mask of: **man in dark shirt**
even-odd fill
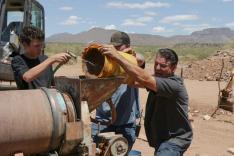
[[[145,130],[149,145],[155,148],[155,156],[182,156],[187,149],[191,143],[193,134],[192,129],[190,123],[188,119],[188,96],[182,79],[174,75],[177,66],[178,60],[178,56],[173,50],[169,49],[160,49],[156,55],[154,69],[154,76],[151,75],[146,71],[130,63],[120,55],[116,51],[113,46],[107,45],[102,50],[104,55],[106,55],[117,61],[125,70],[131,77],[135,79],[135,85],[149,89],[149,94],[146,106],[145,123]]]
[[[20,41],[23,46],[24,50],[24,54],[15,56],[12,61],[12,67],[14,74],[15,79],[18,89],[36,89],[42,87],[50,87],[53,83],[53,77],[52,64],[55,63],[65,63],[70,59],[70,55],[66,53],[60,53],[55,55],[48,58],[47,56],[41,54],[44,47],[44,33],[39,29],[35,27],[29,26],[31,27],[25,27],[23,30],[22,34],[20,36]]]

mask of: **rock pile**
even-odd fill
[[[227,50],[217,51],[217,53],[203,60],[194,61],[185,63],[183,66],[183,77],[186,79],[193,79],[203,81],[217,81],[219,80],[222,66],[222,60],[224,60],[224,66],[221,78],[220,80],[223,81],[223,80],[228,81],[230,77],[232,69],[234,68],[234,49],[231,49]]]

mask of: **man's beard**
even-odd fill
[[[161,77],[164,78],[169,77],[173,75],[172,73],[164,74],[165,73],[155,71],[154,75],[157,77]]]

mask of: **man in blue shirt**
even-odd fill
[[[129,151],[131,149],[134,143],[136,138],[135,134],[136,130],[136,119],[140,117],[140,110],[139,91],[137,88],[129,86],[125,84],[122,84],[112,96],[112,101],[115,106],[117,116],[115,122],[107,126],[102,125],[98,128],[100,128],[100,132],[114,132],[117,134],[121,134],[127,139],[129,147]],[[117,50],[122,52],[126,52],[136,56],[135,52],[131,49],[130,44],[130,38],[125,32],[119,32],[119,31],[111,35],[111,43],[115,48]],[[99,106],[96,110],[96,118],[97,122],[99,122],[111,120],[111,110],[109,106],[105,101],[103,104]],[[93,132],[93,136],[97,136],[98,126],[95,124],[93,124],[92,127]],[[142,57],[138,57],[138,63],[140,66],[144,66],[144,61]]]

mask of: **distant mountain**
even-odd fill
[[[205,29],[201,31],[197,31],[192,33],[190,36],[192,37],[193,41],[198,42],[206,42],[208,41],[212,43],[220,43],[227,42],[234,39],[234,30],[232,30],[229,28],[208,28],[210,29]]]
[[[108,43],[108,42],[110,39],[112,33],[116,32],[116,30],[108,30],[100,28],[94,28],[87,31],[85,31],[78,34],[74,34],[64,33],[56,34],[51,36],[46,39],[47,42],[62,42],[69,43],[67,42],[82,43],[88,43],[94,41],[96,41],[102,43]]]
[[[169,37],[165,37],[157,35],[143,34],[129,34],[133,45],[164,45],[182,43],[223,43],[228,42],[234,40],[234,31],[229,28],[210,28],[199,31],[195,31],[189,35],[180,35]],[[110,39],[111,34],[117,31],[115,30],[108,30],[101,28],[94,28],[87,31],[76,34],[63,33],[57,34],[51,36],[46,39],[47,42],[56,42],[71,43],[69,42],[78,43],[88,43],[94,41],[102,43],[108,43]]]

